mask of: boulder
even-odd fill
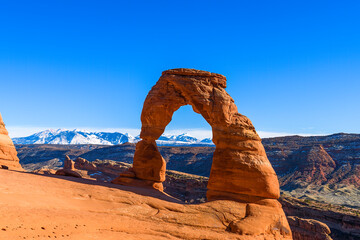
[[[326,224],[316,220],[312,219],[305,219],[294,216],[291,216],[287,217],[289,223],[293,234],[293,239],[296,240],[332,240],[332,238],[328,235],[331,233],[330,229]]]

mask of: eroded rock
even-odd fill
[[[41,169],[40,169],[32,171],[33,173],[40,174],[48,175],[52,175],[56,174],[56,170],[52,169],[49,169],[43,168]]]
[[[228,230],[239,234],[255,236],[267,236],[267,239],[291,239],[291,232],[287,221],[278,199],[280,194],[277,176],[267,157],[260,138],[250,120],[246,116],[239,114],[234,101],[226,91],[226,78],[219,74],[191,69],[171,69],[163,72],[159,80],[149,93],[145,101],[141,115],[142,127],[140,137],[143,140],[137,143],[133,164],[133,168],[112,181],[113,183],[136,186],[146,186],[162,190],[162,183],[165,179],[166,164],[157,147],[155,140],[161,136],[170,122],[174,112],[184,105],[191,105],[194,111],[202,115],[212,128],[214,142],[216,146],[208,184],[207,198],[211,201],[216,200],[233,200],[244,203],[246,207],[246,214],[244,218],[232,221],[229,225]]]
[[[145,100],[141,116],[142,128],[140,136],[143,140],[137,144],[134,160],[133,168],[136,178],[158,182],[163,182],[165,177],[165,162],[158,151],[155,140],[159,138],[171,120],[174,112],[184,105],[191,105],[194,111],[201,114],[211,126],[213,131],[213,141],[216,146],[208,187],[208,199],[231,198],[244,195],[275,199],[279,198],[279,186],[277,176],[268,160],[260,138],[250,120],[245,116],[238,113],[234,101],[225,90],[226,84],[226,78],[219,74],[191,69],[172,69],[164,72]]]
[[[61,169],[57,170],[55,174],[58,175],[66,176],[70,176],[79,178],[83,178],[84,176],[79,170],[75,169],[75,165],[74,161],[73,161],[66,155],[64,163],[64,165],[63,169]]]
[[[8,132],[5,127],[1,114],[0,115],[0,165],[2,169],[21,170],[23,170],[19,162],[19,158],[17,156],[17,152],[13,143],[11,139],[8,134]]]
[[[312,219],[305,219],[294,216],[290,216],[287,218],[292,230],[294,240],[332,240],[332,239],[329,235],[331,232],[328,226],[325,224],[319,221]]]

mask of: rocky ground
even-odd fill
[[[329,204],[325,204],[315,201],[307,199],[297,199],[283,193],[279,201],[283,204],[285,213],[289,216],[301,217],[300,219],[290,220],[292,230],[302,237],[293,239],[300,240],[307,236],[313,240],[322,239],[328,239],[323,236],[330,236],[336,240],[352,240],[357,239],[360,235],[360,211],[353,208],[349,208],[342,206]],[[196,204],[206,202],[206,189],[208,178],[196,175],[183,173],[176,171],[168,170],[166,174],[166,180],[164,183],[164,192],[174,197],[184,203]],[[132,166],[131,164],[107,160],[104,161],[98,160],[90,162],[82,158],[77,158],[74,165],[77,172],[81,173],[82,177],[99,181],[100,182],[108,181],[118,176],[120,173]],[[321,234],[317,232],[323,229],[321,222],[325,222],[331,229],[331,233],[327,234],[326,231]],[[48,170],[44,169],[40,171],[36,170],[37,173],[54,174],[54,170]],[[315,233],[323,237],[314,238]],[[315,224],[316,220],[321,221]],[[319,229],[314,226],[320,226]]]
[[[101,183],[95,180],[51,175],[44,175],[6,170],[0,169],[0,229],[0,239],[110,239],[160,239],[212,239],[216,240],[223,239],[254,240],[272,239],[263,234],[258,236],[241,235],[230,232],[229,225],[232,221],[245,217],[245,204],[229,201],[216,201],[199,204],[184,204],[180,201],[166,194],[154,190],[128,187],[107,183]]]
[[[346,208],[346,207],[329,204],[320,203],[316,201],[306,200],[301,200],[291,197],[287,195],[282,195],[280,201],[284,209],[285,213],[289,216],[296,216],[302,218],[311,219],[315,219],[324,223],[332,230],[330,235],[333,239],[340,240],[355,240],[360,239],[360,211],[352,208]]]

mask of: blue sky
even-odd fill
[[[1,1],[0,14],[0,111],[12,135],[17,136],[45,128],[132,129],[141,128],[140,115],[143,102],[148,92],[158,79],[163,70],[181,67],[195,68],[223,74],[228,80],[227,90],[234,99],[240,112],[250,118],[258,131],[287,134],[319,134],[341,132],[360,133],[360,32],[360,1],[106,1]],[[186,129],[209,130],[210,126],[189,107],[182,107],[175,115],[167,130]]]

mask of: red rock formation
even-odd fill
[[[337,239],[360,239],[360,217],[355,209],[351,209],[355,211],[341,207],[337,207],[334,205],[330,205],[318,203],[315,202],[310,204],[300,200],[294,198],[288,197],[281,197],[280,201],[286,214],[289,216],[295,216],[306,219],[313,219],[321,222],[325,224],[330,228],[335,231],[331,234]],[[294,222],[290,222],[292,230],[294,226]],[[307,235],[311,235],[310,231]]]
[[[66,155],[64,163],[64,165],[63,169],[59,169],[55,174],[57,175],[70,176],[79,178],[83,178],[85,176],[79,170],[75,169],[75,165],[74,161],[73,161]]]
[[[11,139],[8,135],[8,132],[5,127],[1,114],[0,115],[0,164],[1,168],[6,169],[23,170],[20,164],[19,163],[19,159],[17,156],[17,152],[13,143]]]
[[[213,131],[213,141],[216,146],[208,187],[208,199],[229,198],[243,198],[243,195],[277,199],[279,195],[278,179],[267,157],[260,138],[257,134],[250,120],[237,112],[237,108],[233,99],[225,92],[226,78],[219,74],[190,69],[172,69],[164,72],[155,86],[150,91],[145,101],[141,117],[142,123],[141,140],[136,147],[133,168],[136,178],[160,183],[164,181],[166,165],[157,148],[155,140],[159,138],[171,120],[173,113],[183,105],[192,105],[194,111],[201,114],[212,127]]]
[[[112,183],[140,186],[149,186],[162,190],[162,183],[165,179],[166,162],[159,152],[155,140],[160,137],[171,120],[174,112],[184,105],[191,105],[195,112],[201,114],[212,127],[213,135],[213,141],[216,146],[208,185],[207,200],[229,199],[245,203],[247,212],[245,218],[234,222],[229,227],[230,231],[244,234],[281,236],[282,239],[291,238],[291,233],[285,216],[280,204],[276,200],[279,196],[279,185],[277,177],[267,157],[260,138],[250,120],[237,112],[237,108],[233,100],[225,90],[226,86],[226,78],[219,74],[191,69],[171,69],[163,72],[159,80],[149,93],[145,101],[141,115],[142,127],[140,136],[143,140],[137,143],[132,169],[116,178]]]
[[[32,171],[34,173],[48,175],[52,175],[56,174],[56,170],[52,169],[49,169],[44,168],[40,169]]]
[[[95,164],[90,162],[83,158],[79,157],[75,160],[74,168],[75,167],[76,169],[89,170],[97,170],[96,166]]]
[[[66,156],[65,158],[64,165],[64,169],[71,170],[75,170],[74,164],[75,165],[74,161],[73,161],[68,157],[70,156]]]
[[[287,218],[291,227],[291,228],[293,235],[293,239],[296,240],[332,240],[332,239],[329,235],[331,232],[328,226],[325,224],[319,221],[312,219],[305,219],[294,216],[291,216]]]
[[[306,146],[301,148],[293,154],[289,160],[287,169],[290,169],[289,173],[281,177],[281,182],[280,180],[282,186],[289,185],[293,186],[302,184],[305,185],[311,184],[316,185],[320,185],[327,182],[329,177],[331,179],[331,174],[334,170],[336,166],[335,162],[322,146],[323,145],[316,145],[312,146]]]

